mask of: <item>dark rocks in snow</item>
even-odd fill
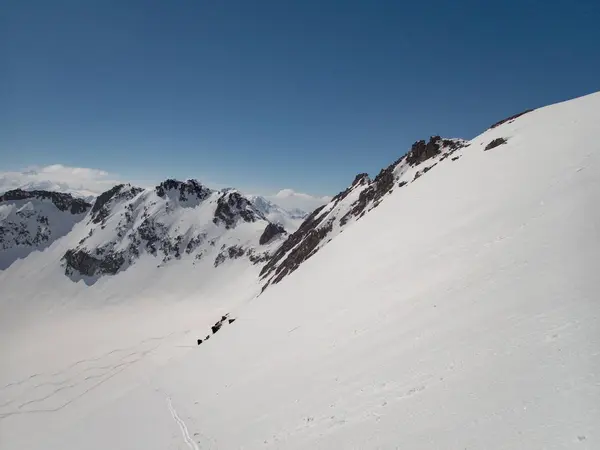
[[[507,143],[507,140],[504,138],[500,137],[493,140],[488,144],[486,146],[484,150],[485,151],[487,151],[497,147],[506,143]]]
[[[459,149],[464,147],[465,145],[464,141],[449,139],[443,139],[439,136],[432,136],[427,144],[424,140],[417,141],[413,145],[407,155],[407,161],[409,165],[414,166],[419,164],[441,153],[443,147],[449,149],[448,153],[450,154]]]
[[[491,125],[490,129],[496,128],[498,126],[510,121],[512,121],[521,116],[533,111],[535,109],[529,109],[522,112],[509,117],[497,122],[492,125]]]
[[[197,339],[197,345],[199,345],[203,343],[203,340],[201,339]]]
[[[367,184],[371,181],[367,173],[359,173],[361,174],[357,174],[350,187],[354,187],[354,186]]]
[[[214,335],[215,334],[220,330],[222,326],[222,322],[220,321],[211,327],[211,330]]]
[[[284,263],[292,257],[291,252],[285,259],[283,259],[286,255],[306,238],[310,232],[314,230],[320,223],[322,218],[318,217],[325,206],[325,204],[312,212],[302,224],[297,231],[290,235],[286,241],[278,248],[267,263],[260,272],[260,277],[265,277],[277,268],[279,263]]]
[[[286,233],[286,230],[280,224],[268,223],[264,231],[260,237],[259,242],[260,245],[264,245],[272,241],[276,237]]]
[[[222,316],[220,320],[215,323],[211,328],[212,333],[215,334],[220,330],[225,323],[226,322],[230,323],[229,324],[233,323],[236,319],[235,318],[229,319],[229,314],[226,314]],[[210,337],[208,336],[204,339],[206,340]]]
[[[5,192],[3,195],[0,195],[0,202],[9,201],[25,200],[34,198],[41,199],[48,199],[61,211],[67,211],[73,214],[81,214],[86,212],[92,205],[83,199],[76,198],[69,194],[40,190],[27,191],[20,189],[16,189]]]
[[[129,200],[133,198],[144,190],[141,188],[121,184],[114,187],[98,196],[92,208],[91,215],[91,221],[96,224],[102,223],[110,214],[110,204],[115,201],[120,200]]]
[[[217,207],[215,211],[213,221],[217,225],[224,223],[226,229],[233,228],[240,219],[246,222],[254,222],[260,219],[266,220],[250,201],[237,192],[230,191],[223,194],[217,201]]]
[[[261,272],[261,276],[265,276],[275,269],[275,275],[272,282],[275,284],[282,280],[287,275],[293,272],[299,267],[301,263],[313,256],[318,250],[318,246],[332,229],[332,223],[330,222],[321,227],[308,229],[308,231],[304,230],[298,237],[299,243],[281,263],[280,265],[275,268],[275,262],[279,261],[286,252],[282,254],[280,253],[283,247],[278,250],[275,255],[280,254],[280,259],[273,259],[265,266]]]
[[[432,136],[428,142],[421,140],[414,143],[407,155],[407,163],[412,166],[419,164],[432,157],[440,153],[441,151],[442,140],[440,136]]]
[[[242,246],[233,245],[220,251],[215,259],[214,263],[214,267],[216,268],[228,259],[237,259],[245,255],[246,251]]]
[[[207,234],[203,233],[191,238],[186,246],[185,252],[188,254],[192,253],[194,250],[204,243],[206,238],[206,235]]]
[[[396,161],[381,171],[369,185],[368,187],[360,192],[358,200],[354,202],[351,209],[340,219],[340,225],[344,226],[352,216],[356,217],[361,215],[365,210],[369,204],[374,204],[378,202],[393,189],[395,181],[394,170],[403,158]],[[362,173],[362,184],[367,184],[371,180]]]
[[[438,164],[434,164],[431,166],[425,167],[422,172],[424,174],[431,170],[431,169],[437,165]]]
[[[406,185],[407,184],[409,183],[406,181],[401,181],[398,185],[398,187],[402,187]]]
[[[103,257],[99,258],[94,256],[84,250],[75,250],[69,249],[63,257],[67,267],[68,273],[73,269],[86,276],[93,276],[103,274],[116,274],[126,262],[123,252],[117,251],[101,252]]]
[[[368,185],[371,181],[367,173],[359,173],[355,178],[352,183],[349,187],[332,198],[331,203],[337,203],[344,199],[353,189],[359,186]]]
[[[455,156],[457,157],[452,157],[451,160],[454,161],[458,160],[460,157],[461,156]]]
[[[194,198],[200,201],[204,200],[209,197],[212,192],[209,188],[205,187],[196,180],[192,179],[185,182],[173,179],[168,179],[156,186],[155,191],[159,197],[163,198],[171,191],[177,191],[176,195],[179,201],[182,202],[189,200],[190,198]]]
[[[254,265],[262,263],[268,261],[271,255],[267,252],[261,253],[256,253],[254,249],[251,248],[247,250],[246,255],[248,258]]]

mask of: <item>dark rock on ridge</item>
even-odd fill
[[[259,239],[259,244],[264,245],[268,243],[278,236],[287,232],[284,227],[278,224],[268,223],[263,233]]]
[[[72,214],[81,214],[86,212],[92,205],[83,199],[76,198],[69,194],[47,191],[39,190],[27,191],[20,189],[16,189],[6,192],[0,196],[0,202],[7,201],[11,201],[24,200],[33,198],[42,199],[48,199],[61,211],[68,211]]]

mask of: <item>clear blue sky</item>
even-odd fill
[[[600,1],[559,1],[397,1],[175,0],[171,1],[85,0],[3,1],[0,22],[0,170],[55,163],[102,169],[134,178],[199,177],[215,182],[270,191],[285,187],[314,194],[334,194],[346,186],[357,172],[375,173],[405,152],[414,141],[435,134],[451,137],[473,137],[495,121],[522,110],[590,93],[600,88]]]

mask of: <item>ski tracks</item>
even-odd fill
[[[175,409],[172,404],[171,398],[167,396],[167,404],[172,417],[178,425],[180,429],[183,436],[185,442],[188,447],[193,450],[200,450],[199,446],[198,446],[194,440],[190,437],[189,432],[185,423],[178,415]]]

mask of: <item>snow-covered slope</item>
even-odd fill
[[[0,270],[4,270],[19,258],[24,258],[33,251],[45,249],[57,239],[66,235],[78,221],[80,221],[92,205],[83,200],[74,198],[71,195],[45,191],[26,191],[15,189],[0,195]]]
[[[456,152],[469,145],[466,141],[458,139],[443,139],[439,136],[432,136],[428,142],[422,141],[415,142],[409,152],[386,168],[382,169],[374,180],[370,180],[367,173],[358,174],[348,188],[334,197],[330,202],[314,211],[277,251],[261,271],[261,277],[265,282],[264,289],[271,283],[277,283],[292,272],[350,225],[376,207],[397,188],[401,188],[416,180],[441,162],[450,157],[455,162],[461,155],[451,156]]]
[[[238,278],[229,279],[230,292],[200,290],[202,301],[135,303],[131,310],[115,307],[57,316],[53,326],[3,327],[21,299],[0,299],[3,314],[0,341],[14,343],[1,349],[7,363],[0,390],[0,443],[5,449],[326,448],[387,448],[591,449],[600,447],[600,309],[597,301],[600,295],[600,146],[595,137],[600,114],[600,93],[533,111],[489,129],[442,160],[444,150],[430,158],[421,143],[376,184],[365,203],[371,210],[360,219],[359,209],[327,245],[317,244],[294,272],[251,301],[239,302],[222,329],[199,347],[194,344],[218,309],[209,300],[239,298],[259,286],[232,261],[223,266]],[[134,262],[136,269],[102,277],[87,290],[98,299],[120,286],[128,292],[155,257],[147,254]],[[35,261],[40,270],[27,278],[22,269],[35,267],[23,259],[0,275],[0,289],[8,293],[25,282],[7,288],[5,273],[40,281],[53,268],[41,260],[68,247],[57,241]],[[335,227],[372,183],[362,177],[346,193],[348,205],[334,212],[344,198],[312,215],[335,213]],[[183,260],[166,264],[162,281],[178,291]],[[87,340],[84,332],[108,326],[102,342]],[[36,306],[44,300],[31,291]],[[215,269],[206,280],[224,273]]]

